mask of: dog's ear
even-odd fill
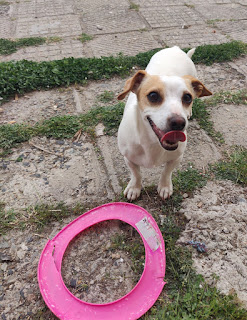
[[[125,85],[124,90],[122,93],[118,95],[118,100],[123,100],[127,94],[131,91],[135,93],[136,93],[140,85],[144,78],[147,74],[147,72],[143,70],[140,70],[131,78],[127,80]]]
[[[212,92],[207,89],[202,82],[201,82],[197,79],[192,76],[187,75],[182,78],[189,80],[192,87],[195,93],[196,97],[200,97],[212,95]]]

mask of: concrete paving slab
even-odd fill
[[[215,24],[220,31],[235,40],[244,41],[242,42],[247,42],[247,20],[229,21],[223,21],[215,22]]]
[[[95,13],[96,21],[95,19],[96,23],[98,19],[101,15],[102,17],[102,12],[110,12],[113,10],[120,10],[124,9],[125,10],[129,9],[131,3],[127,0],[121,0],[123,1],[115,0],[110,0],[112,1],[106,0],[90,0],[84,1],[78,0],[74,0],[74,6],[76,10],[76,12],[91,13]]]
[[[73,2],[73,1],[58,0],[48,1],[44,0],[38,1],[34,0],[30,0],[27,2],[17,2],[16,6],[15,7],[15,12],[14,12],[16,16],[24,18],[26,17],[39,18],[50,16],[68,15],[74,13]]]
[[[94,13],[92,12],[83,14],[82,19],[82,23],[84,31],[88,34],[95,34],[93,35],[100,34],[117,33],[140,30],[146,28],[147,26],[146,22],[138,12],[133,10],[125,9],[120,9],[115,9],[111,11],[107,10],[102,11],[99,16],[98,12]]]
[[[71,14],[66,15],[58,16],[47,16],[40,18],[31,17],[31,16],[18,17],[16,23],[16,32],[15,34],[17,38],[28,37],[33,37],[37,36],[48,37],[52,36],[65,37],[67,36],[72,37],[80,35],[82,33],[82,29],[80,23],[79,17]]]
[[[136,31],[121,33],[104,35],[98,36],[88,43],[88,46],[92,49],[93,55],[97,57],[113,55],[115,56],[120,53],[130,56],[135,55],[141,52],[145,52],[152,49],[160,47],[159,43],[152,34],[144,30],[145,31]]]
[[[195,47],[200,45],[211,44],[217,44],[224,43],[229,41],[229,39],[216,29],[210,27],[203,23],[198,24],[200,25],[180,25],[179,27],[171,28],[165,28],[154,30],[153,32],[159,39],[163,46],[168,46],[170,47],[176,45],[180,46],[182,48],[191,47]]]
[[[229,20],[236,19],[234,20],[246,19],[247,13],[247,8],[244,6],[240,5],[236,3],[222,4],[205,4],[195,5],[195,10],[200,14],[201,14],[204,20],[209,20],[209,21],[221,19],[219,20]]]
[[[6,39],[11,38],[15,36],[15,28],[16,22],[14,21],[12,21],[8,18],[0,16],[0,38],[2,38]]]
[[[229,146],[238,145],[247,148],[247,141],[246,137],[247,127],[247,105],[236,105],[230,104],[232,105],[218,105],[211,110],[211,119],[213,123],[216,130],[222,133],[225,143]],[[224,121],[221,121],[223,117]]]
[[[246,75],[242,69],[230,63],[214,63],[213,66],[197,65],[198,78],[214,93],[221,91],[235,90],[244,89],[246,86]],[[242,61],[241,65],[247,64],[247,58],[245,57]]]
[[[181,27],[184,25],[198,25],[202,23],[202,18],[200,14],[196,12],[193,8],[184,5],[176,6],[168,6],[164,3],[158,3],[154,0],[147,3],[147,5],[143,5],[140,7],[140,11],[143,16],[147,21],[152,28],[162,28]]]
[[[57,141],[53,139],[39,138],[34,138],[29,144],[24,144],[13,153],[1,166],[0,197],[2,202],[6,203],[6,209],[11,208],[19,209],[42,203],[46,203],[63,202],[69,205],[74,205],[79,202],[84,203],[95,201],[111,199],[113,195],[111,190],[108,185],[108,179],[94,149],[93,145],[85,141],[78,143],[73,143],[69,141]],[[20,162],[15,162],[20,155],[23,160]]]

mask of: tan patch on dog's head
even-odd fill
[[[194,93],[193,96],[196,97],[200,97],[212,95],[212,92],[207,89],[202,82],[201,82],[197,79],[192,76],[188,75],[186,75],[182,77],[185,81],[187,88],[188,86],[189,91]]]
[[[161,80],[159,76],[151,75],[146,75],[145,79],[137,92],[137,95],[140,109],[143,110],[145,109],[145,106],[153,107],[157,107],[161,105],[163,102],[165,98],[165,86],[163,82]],[[157,99],[152,99],[152,95],[154,97],[156,96]]]
[[[164,84],[161,80],[159,76],[149,75],[145,70],[140,70],[131,78],[127,80],[123,92],[118,96],[118,100],[124,99],[127,94],[131,91],[137,95],[139,106],[143,111],[146,105],[155,107],[160,105],[164,100],[165,93]],[[155,97],[159,99],[150,99]]]

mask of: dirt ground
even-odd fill
[[[76,144],[66,140],[36,138],[13,149],[13,153],[0,161],[0,197],[6,210],[32,208],[35,204],[64,202],[68,205],[83,203],[86,209],[92,203],[112,202],[121,193],[122,185],[128,181],[128,172],[116,144],[116,136],[111,137],[99,135],[96,148],[84,135]],[[208,249],[207,255],[194,254],[194,266],[210,283],[215,282],[214,274],[220,278],[215,285],[224,293],[237,293],[238,297],[247,306],[246,266],[247,262],[246,214],[247,210],[247,190],[228,182],[210,181],[204,188],[198,191],[191,197],[184,200],[181,212],[188,219],[188,223],[178,243],[182,243],[191,240],[204,241]],[[132,261],[129,254],[120,249],[111,250],[117,234],[129,238],[133,235],[130,229],[120,223],[107,223],[91,229],[74,240],[67,249],[63,264],[62,274],[66,285],[77,297],[90,302],[110,302],[124,295],[131,290],[140,277],[140,271],[137,275],[131,270]],[[32,229],[14,230],[1,237],[0,248],[0,309],[3,319],[23,319],[30,317],[46,306],[39,292],[36,274],[40,254],[48,239],[52,239],[60,229],[76,217],[65,218],[62,223],[52,223],[39,234]],[[1,124],[11,121],[33,123],[60,114],[77,114],[87,111],[93,106],[102,104],[96,97],[106,90],[113,91],[116,97],[121,90],[126,79],[115,79],[90,83],[84,88],[79,86],[31,93],[2,105]],[[246,139],[238,138],[246,136],[246,123],[242,121],[247,117],[247,106],[240,106],[219,104],[211,113],[215,129],[221,132],[226,142],[221,147],[211,139],[194,119],[190,124],[188,146],[181,168],[185,168],[190,164],[203,171],[208,164],[219,160],[230,145],[237,144],[246,147]],[[240,90],[246,86],[246,74],[240,70],[237,62],[217,64],[212,67],[198,66],[198,76],[212,92]],[[145,186],[156,184],[162,168],[151,170],[143,170]],[[136,202],[151,213],[159,213],[160,202],[150,204],[144,191],[144,201]],[[55,318],[47,312],[49,320]],[[241,58],[241,63],[246,63],[246,58]],[[233,112],[236,108],[241,112]]]

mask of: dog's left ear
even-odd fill
[[[131,78],[127,80],[125,85],[124,90],[122,93],[118,95],[118,100],[123,100],[127,94],[131,91],[135,93],[136,93],[140,85],[144,78],[147,74],[147,72],[143,70],[140,70]]]
[[[200,97],[212,95],[212,92],[207,89],[202,82],[201,82],[197,79],[191,76],[187,75],[183,77],[185,80],[189,80],[192,87],[195,93],[196,97]]]

